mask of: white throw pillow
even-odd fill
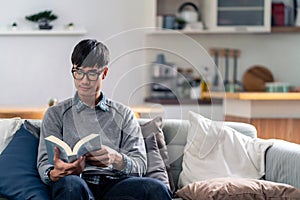
[[[2,152],[6,147],[12,139],[17,130],[20,128],[23,122],[24,121],[20,118],[16,117],[17,118],[6,118],[0,119],[0,155]]]
[[[230,177],[252,178],[259,179],[265,174],[265,152],[267,148],[271,146],[273,142],[261,139],[248,137],[229,127],[220,122],[213,121],[204,117],[199,114],[189,111],[189,120],[190,124],[188,132],[187,141],[184,151],[182,170],[179,179],[179,187],[181,187],[194,182],[213,178]]]

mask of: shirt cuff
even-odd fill
[[[52,166],[48,168],[47,168],[44,173],[44,179],[45,183],[49,185],[50,184],[54,182],[50,179],[49,174],[52,169],[54,169],[54,167]]]
[[[123,174],[129,175],[131,172],[132,167],[132,163],[131,159],[127,156],[125,154],[121,153],[122,157],[123,157],[124,167],[120,172]]]

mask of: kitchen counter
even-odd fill
[[[273,138],[282,139],[300,144],[300,93],[269,93],[261,92],[253,93],[255,92],[231,93],[212,92],[210,93],[205,93],[203,96],[218,99],[223,99],[223,113],[226,121],[238,121],[253,124],[257,129],[259,138]]]
[[[23,119],[42,119],[45,112],[48,107],[3,107],[1,108],[0,106],[0,118],[7,118],[20,117]]]
[[[8,118],[19,117],[23,119],[42,119],[44,114],[48,107],[0,107],[0,118]],[[141,115],[148,115],[150,116],[158,114],[156,113],[160,113],[164,112],[162,108],[155,105],[144,105],[142,106],[132,106],[131,108],[136,115],[137,117],[141,117]]]
[[[300,100],[300,92],[279,93],[263,92],[251,92],[231,93],[211,92],[209,94],[208,92],[203,94],[203,96],[207,98],[228,99],[250,100]]]

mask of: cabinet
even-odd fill
[[[188,112],[191,111],[198,113],[208,118],[215,120],[223,120],[223,113],[222,100],[218,99],[213,99],[213,102],[211,99],[207,98],[202,100],[198,99],[199,100],[193,99],[155,99],[147,98],[145,101],[152,104],[151,108],[155,108],[159,107],[161,108],[159,115],[165,118],[176,119],[183,119],[187,120],[188,118]],[[148,113],[143,113],[145,114],[141,116],[143,117],[147,117]]]
[[[204,0],[203,9],[202,8],[203,21],[207,29],[213,31],[227,31],[231,32],[234,31],[241,32],[239,31],[252,32],[270,32],[271,12],[271,0],[246,0],[242,1],[230,0]]]
[[[268,33],[300,33],[300,27],[294,26],[271,27],[271,0],[247,0],[243,1],[229,0],[191,0],[199,9],[199,20],[204,22],[204,29],[175,30],[177,31],[169,30],[162,30],[157,22],[158,29],[149,33],[150,34],[178,34],[178,32],[186,34],[207,34],[238,33],[252,33],[256,32],[261,33],[263,32]],[[160,17],[166,15],[174,15],[178,14],[178,8],[186,1],[180,0],[156,0],[156,11],[155,15]],[[232,19],[231,24],[225,24],[225,22],[221,20],[222,16],[229,19]],[[241,17],[245,20],[244,25],[241,24]],[[256,15],[254,15],[257,20],[253,20],[253,13]],[[246,18],[242,17],[246,14]],[[251,16],[250,20],[248,16]]]
[[[224,113],[226,121],[234,121],[248,123],[252,124],[256,127],[259,138],[270,139],[281,139],[300,144],[300,93],[267,93],[261,92],[259,93],[217,93],[205,94],[208,96],[215,98],[219,98],[223,99]]]

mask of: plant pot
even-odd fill
[[[45,19],[40,19],[38,23],[39,23],[39,29],[45,30],[49,30],[52,29],[53,26],[49,24],[49,20]]]

